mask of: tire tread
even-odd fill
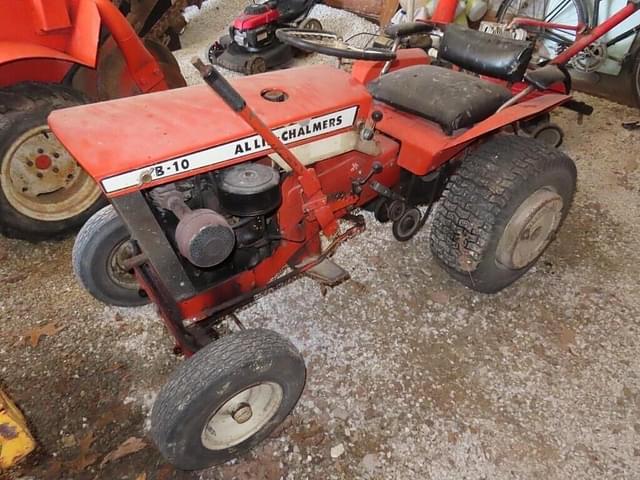
[[[501,134],[493,137],[466,156],[450,178],[443,192],[441,200],[435,209],[431,232],[430,244],[432,253],[444,269],[470,288],[475,288],[472,274],[483,261],[488,252],[495,226],[500,222],[504,211],[518,192],[525,187],[529,180],[552,168],[565,168],[570,170],[575,181],[576,171],[575,165],[569,157],[560,151],[532,138]],[[566,205],[564,216],[571,206]]]

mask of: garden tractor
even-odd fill
[[[184,6],[200,1],[124,0],[116,5],[107,0],[4,0],[0,17],[0,233],[13,237],[31,240],[56,238],[78,228],[106,202],[100,189],[59,143],[46,124],[47,115],[55,109],[91,102],[184,86],[185,82],[167,45],[175,45],[179,31],[184,25],[181,11]],[[130,135],[132,131],[123,127],[119,135]],[[145,36],[142,41],[135,32]]]
[[[477,75],[505,76],[529,65],[531,46],[504,41],[497,56],[481,41],[497,41],[485,33],[470,42],[451,42],[444,30],[442,60],[455,61],[460,71],[433,65],[423,49],[384,50],[349,46],[330,32],[282,28],[277,34],[280,41],[303,50],[354,60],[349,72],[326,64],[275,71],[227,81],[212,65],[193,60],[206,85],[58,110],[48,118],[51,130],[101,188],[111,204],[98,212],[81,229],[73,249],[73,266],[80,283],[95,297],[109,304],[132,306],[152,301],[185,359],[159,392],[152,411],[150,435],[165,458],[180,469],[193,470],[223,463],[243,454],[268,437],[294,407],[304,388],[306,372],[302,356],[283,335],[260,328],[247,329],[236,313],[238,308],[304,274],[326,287],[348,280],[349,273],[331,259],[337,247],[364,231],[365,219],[358,209],[370,205],[379,221],[390,223],[393,238],[409,242],[430,218],[430,246],[435,261],[460,283],[478,292],[493,293],[510,286],[532,267],[555,238],[570,209],[576,187],[576,165],[566,154],[532,137],[517,135],[516,124],[546,113],[572,99],[569,95],[551,92],[529,99]],[[556,65],[524,73],[523,80],[542,92],[565,76]],[[120,135],[125,122],[137,135]]]

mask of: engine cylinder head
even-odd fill
[[[177,245],[180,252],[188,261],[197,266],[203,268],[213,267],[221,263],[229,257],[234,249],[236,238],[233,230],[225,218],[217,212],[207,209],[200,209],[190,211],[182,216],[176,229],[175,236]]]

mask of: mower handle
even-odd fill
[[[303,51],[313,52],[339,58],[357,60],[384,61],[390,61],[395,59],[396,55],[393,51],[386,49],[372,48],[361,48],[349,44],[334,33],[321,30],[313,30],[293,28],[281,28],[276,31],[277,38],[282,42]]]
[[[429,33],[438,27],[434,24],[425,22],[416,22],[412,22],[388,25],[383,32],[392,39],[405,37],[410,35],[422,33]]]
[[[242,96],[238,93],[224,77],[217,71],[213,65],[205,65],[200,58],[194,57],[191,61],[192,65],[198,70],[204,80],[225,102],[230,108],[236,112],[242,111],[245,107],[246,103]]]

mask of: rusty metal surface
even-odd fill
[[[166,46],[170,46],[185,26],[186,22],[182,13],[187,6],[195,5],[200,7],[202,0],[153,0],[112,0],[122,11],[127,13],[127,18],[136,31],[144,38],[154,40]]]

